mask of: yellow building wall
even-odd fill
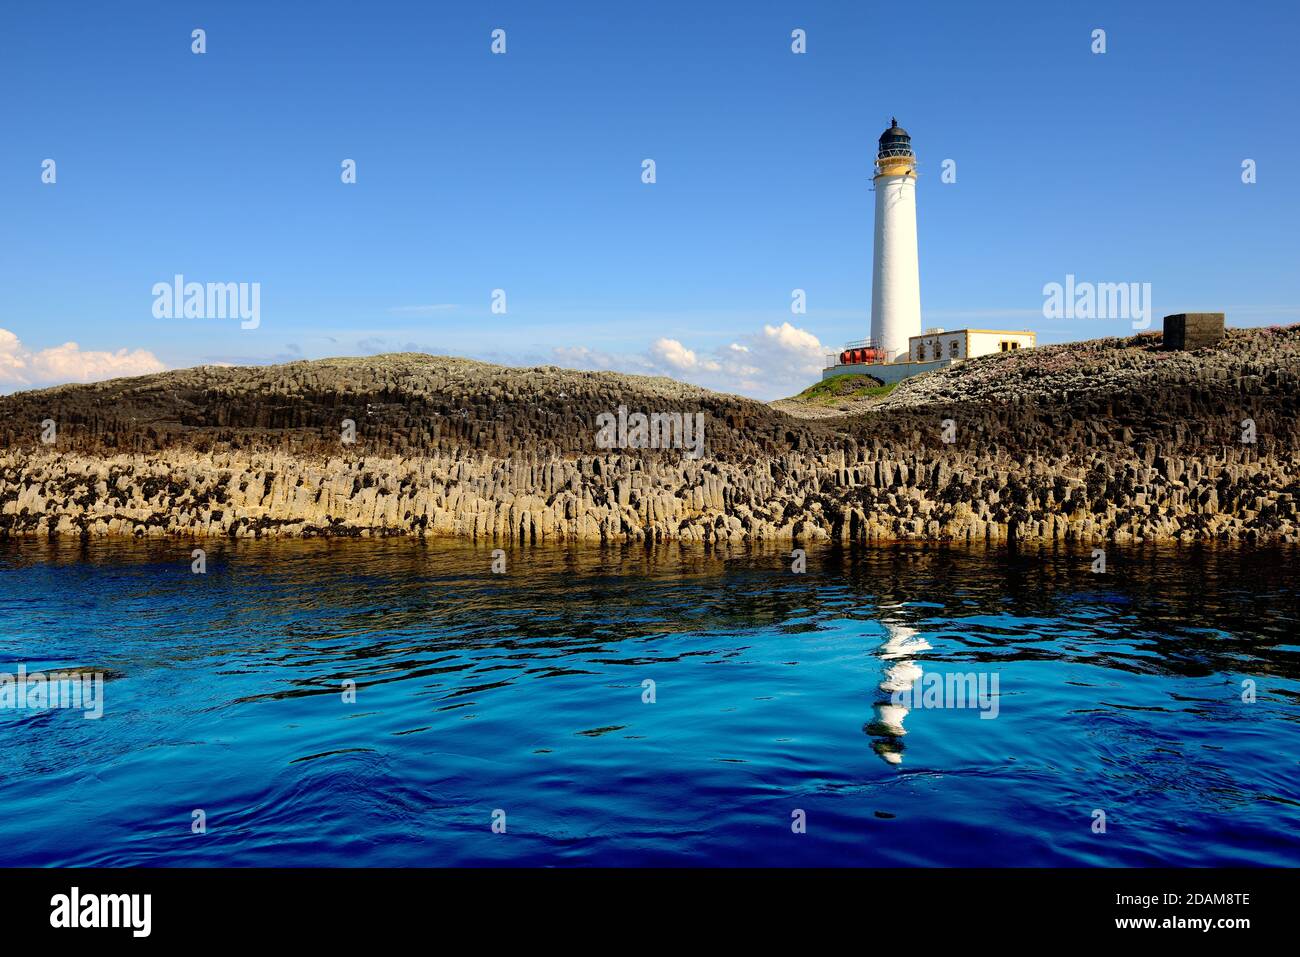
[[[1028,331],[970,330],[953,330],[910,337],[908,357],[911,361],[933,361],[937,359],[964,359],[1001,352],[1003,342],[1016,344],[1019,349],[1033,348],[1036,343],[1036,334]],[[940,352],[936,355],[936,345]]]
[[[1018,349],[1034,348],[1036,338],[1035,333],[1024,331],[966,330],[968,341],[967,351],[970,358],[996,353],[1003,351],[1002,343],[1014,343]]]

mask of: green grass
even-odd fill
[[[819,381],[792,398],[796,401],[825,406],[834,406],[849,400],[867,398],[879,398],[889,394],[898,383],[884,385],[871,376],[860,374],[841,374]]]

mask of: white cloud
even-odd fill
[[[764,399],[780,398],[797,393],[819,379],[829,348],[820,343],[816,336],[787,322],[777,326],[765,324],[760,331],[709,351],[694,349],[675,339],[659,337],[644,353],[616,354],[595,351],[584,347],[558,347],[553,350],[553,362],[569,367],[667,376],[723,392],[742,394]]]
[[[687,348],[677,340],[666,338],[659,338],[652,346],[650,352],[653,358],[680,372],[715,372],[721,369],[719,362],[706,358],[700,359],[695,351]]]
[[[647,355],[610,353],[581,346],[562,346],[553,348],[548,360],[563,367],[604,371],[618,371],[636,374],[654,375],[662,373]]]
[[[139,349],[129,351],[124,348],[115,352],[82,350],[77,343],[71,341],[35,352],[26,348],[16,335],[0,327],[0,388],[24,388],[73,382],[90,382],[119,377],[140,375],[162,371],[166,368],[151,352]]]

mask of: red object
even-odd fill
[[[840,363],[844,365],[880,363],[885,361],[883,350],[872,347],[858,348],[846,349],[840,353]]]

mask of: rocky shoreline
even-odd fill
[[[1296,412],[1300,367],[1300,328],[1232,330],[1224,343],[1193,353],[1161,352],[1158,336],[1092,341],[976,360],[902,385],[865,415],[806,421],[756,402],[660,379],[555,369],[509,369],[461,360],[408,354],[231,369],[211,367],[0,397],[0,537],[143,537],[456,536],[494,542],[1066,541],[1084,543],[1163,541],[1300,542],[1300,441]],[[596,418],[621,406],[638,411],[706,415],[705,455],[696,461],[671,448],[601,449]],[[51,445],[40,440],[52,421],[56,435]],[[346,420],[351,420],[357,440],[346,444]]]

